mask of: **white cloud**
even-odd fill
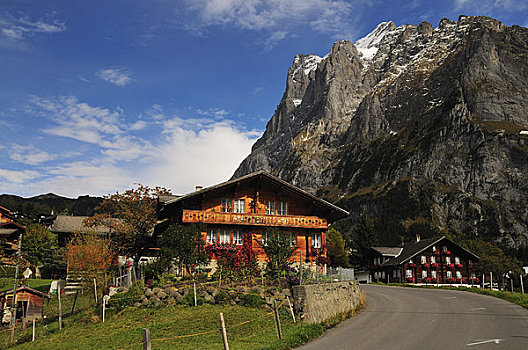
[[[97,72],[96,76],[103,80],[113,84],[120,87],[123,87],[133,81],[131,72],[130,72],[125,68],[121,67],[119,68],[112,68],[102,69]]]
[[[36,20],[31,20],[28,16],[23,16],[16,18],[9,14],[0,15],[0,38],[3,37],[8,40],[15,41],[19,41],[37,34],[46,34],[57,33],[65,31],[66,27],[65,23],[55,19],[55,13],[51,13],[43,18]]]
[[[29,145],[22,145],[14,144],[10,146],[9,154],[10,158],[18,162],[30,165],[36,165],[41,163],[48,162],[57,158],[57,156],[38,149],[36,147]]]
[[[354,25],[357,14],[355,5],[366,1],[322,0],[314,0],[310,1],[302,0],[186,0],[188,10],[192,12],[192,16],[187,16],[195,22],[187,24],[187,28],[201,34],[201,29],[213,26],[227,26],[266,33],[268,38],[263,42],[266,48],[271,48],[290,34],[301,29],[305,29],[307,24],[316,32],[342,37],[348,37],[355,33]]]
[[[175,193],[191,192],[196,184],[211,185],[228,179],[251,149],[253,144],[263,132],[254,130],[247,130],[241,125],[227,119],[229,112],[221,108],[194,110],[195,117],[187,118],[166,114],[161,105],[154,105],[133,122],[122,110],[92,106],[72,96],[61,96],[51,98],[31,97],[32,105],[26,111],[42,118],[44,137],[54,137],[52,144],[57,148],[57,154],[40,151],[35,147],[15,145],[16,151],[12,159],[25,164],[27,169],[0,170],[0,192],[16,192],[22,195],[32,195],[48,192],[74,197],[83,194],[101,195],[129,188],[135,183],[172,188]],[[68,143],[69,158],[62,153],[64,139],[71,139],[78,142]]]

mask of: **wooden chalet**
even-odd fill
[[[17,287],[15,299],[16,305],[16,320],[22,319],[29,321],[39,319],[43,317],[43,298],[49,298],[48,294],[42,292],[24,285]],[[9,289],[0,292],[0,306],[3,311],[2,323],[7,323],[11,318],[10,309],[12,305],[13,289]]]
[[[450,240],[444,236],[438,238],[420,239],[418,235],[416,242],[397,247],[372,247],[370,254],[371,258],[370,275],[371,281],[393,283],[434,284],[478,284],[478,279],[474,272],[473,265],[479,258],[474,254]]]
[[[327,229],[329,224],[347,216],[348,212],[305,191],[263,171],[260,171],[210,187],[202,189],[198,188],[195,192],[180,197],[172,196],[160,197],[158,211],[160,220],[165,220],[165,226],[171,223],[186,224],[202,222],[208,227],[202,236],[207,245],[227,243],[242,246],[244,237],[251,237],[252,247],[259,261],[264,261],[266,257],[257,240],[262,242],[269,227],[277,227],[291,238],[291,245],[298,248],[293,259],[299,263],[301,254],[306,263],[314,260],[309,253],[315,248],[319,249],[325,247]]]
[[[2,253],[0,256],[0,263],[4,264],[13,265],[15,264],[15,255],[18,249],[18,241],[20,234],[25,232],[25,226],[23,226],[14,221],[14,214],[9,210],[5,208],[0,206],[0,245]]]
[[[68,242],[75,234],[82,233],[95,233],[103,235],[108,235],[111,229],[103,225],[99,225],[94,227],[84,225],[84,220],[88,218],[87,216],[59,215],[55,215],[57,216],[51,221],[50,231],[57,234],[59,246],[64,247]]]

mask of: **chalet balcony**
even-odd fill
[[[206,224],[223,224],[244,225],[267,226],[283,227],[327,229],[327,220],[313,216],[302,216],[288,215],[284,216],[278,215],[270,215],[246,213],[213,212],[209,211],[189,210],[183,210],[182,221],[185,223],[195,223],[202,222]]]

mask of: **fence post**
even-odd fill
[[[229,350],[229,346],[228,342],[226,329],[224,319],[223,314],[221,311],[219,315],[220,316],[220,320],[222,336],[223,340],[224,348],[224,350]]]
[[[59,329],[62,329],[62,313],[61,296],[61,280],[59,279],[57,294],[58,296],[58,301],[59,313],[58,317],[59,323]]]
[[[300,257],[299,268],[299,272],[300,276],[299,277],[299,282],[300,280],[299,284],[302,285],[302,263],[303,265],[302,256],[302,248],[300,251]]]
[[[294,324],[295,322],[296,324],[296,321],[294,311],[292,305],[288,296],[286,296],[289,306],[292,316]]]
[[[151,350],[151,336],[150,329],[148,328],[143,328],[143,350]]]
[[[69,315],[72,315],[74,311],[78,296],[79,292],[79,290],[77,290],[75,296],[74,301],[72,307],[71,314]]]
[[[521,292],[522,295],[524,295],[524,290],[523,279],[522,272],[520,275]]]
[[[97,284],[95,276],[94,278],[94,291],[95,301],[96,305],[98,301],[97,294]]]
[[[197,301],[196,288],[196,284],[194,281],[193,285],[194,293],[194,306],[197,306]]]
[[[276,299],[273,299],[273,304],[275,316],[277,331],[279,339],[282,339],[282,334],[280,321],[278,309],[276,303]]]

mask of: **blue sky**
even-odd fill
[[[164,186],[176,193],[187,193],[197,185],[209,186],[228,179],[262,133],[284,91],[286,74],[296,54],[311,53],[324,56],[335,41],[343,39],[354,41],[369,33],[381,22],[391,20],[397,24],[417,24],[426,19],[436,27],[443,17],[456,20],[460,14],[492,16],[508,24],[528,25],[528,0],[379,1],[317,0],[121,0],[103,1],[1,0],[0,6],[0,192],[28,196],[51,192],[72,197],[85,194],[102,195],[129,188],[135,183]]]

